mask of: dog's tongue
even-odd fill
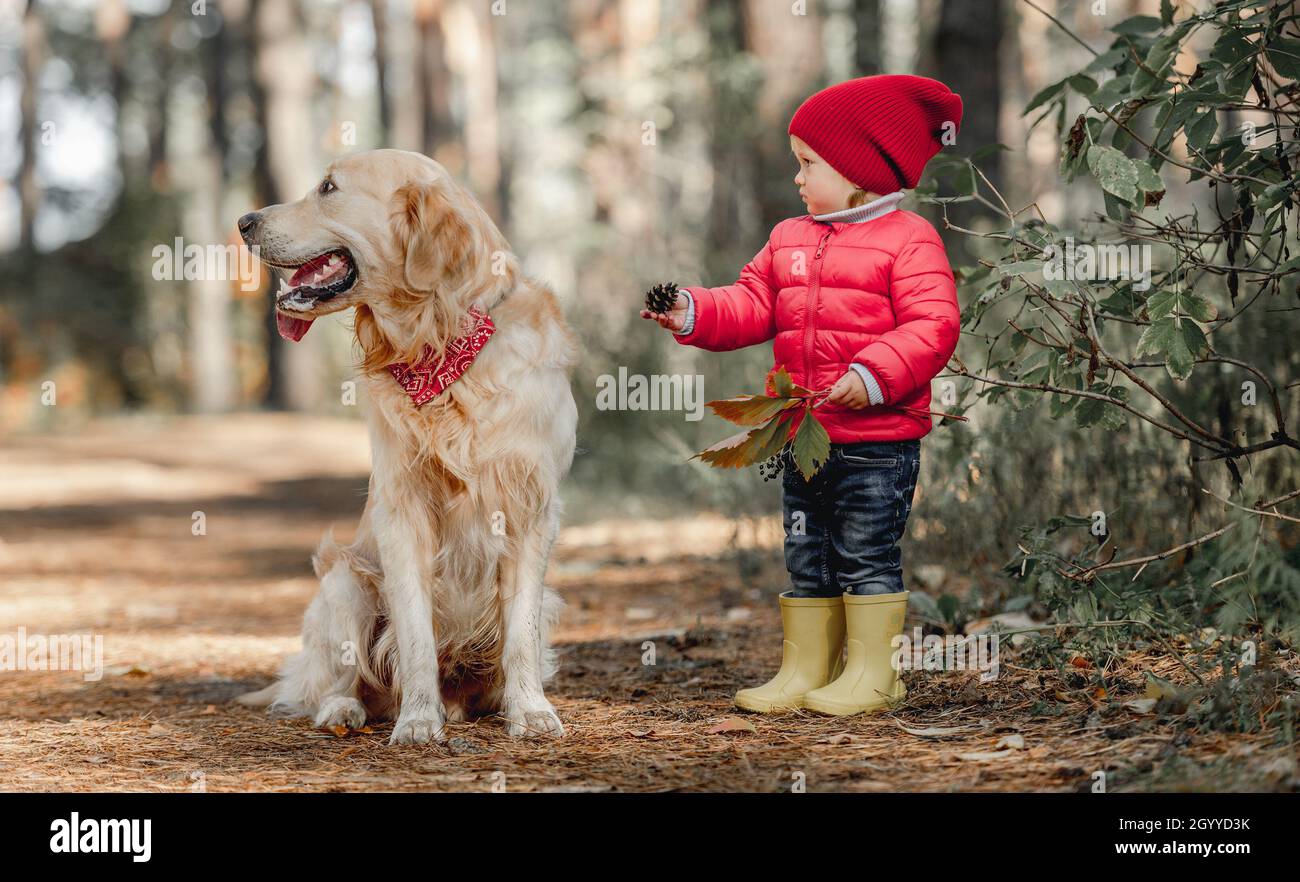
[[[297,268],[288,284],[292,287],[314,284],[318,285],[342,271],[342,264],[337,263],[337,256],[332,253],[325,253]],[[313,319],[302,319],[291,317],[277,311],[277,328],[282,338],[294,342],[299,341],[308,331]],[[331,260],[336,261],[331,270]]]
[[[283,339],[293,342],[298,342],[307,332],[312,323],[313,319],[301,319],[292,317],[277,311],[276,315],[278,332]]]

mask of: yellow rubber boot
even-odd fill
[[[847,656],[842,673],[833,682],[805,694],[804,707],[817,712],[839,716],[875,712],[897,704],[905,697],[907,690],[891,662],[895,649],[891,642],[903,629],[909,591],[879,595],[844,595]]]
[[[782,664],[776,675],[764,685],[740,690],[733,698],[737,706],[751,711],[768,712],[782,711],[801,707],[806,693],[833,680],[842,668],[842,655],[845,630],[845,612],[842,598],[796,598],[786,593],[779,596],[784,634]]]

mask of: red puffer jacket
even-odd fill
[[[813,390],[830,388],[855,362],[868,368],[884,394],[884,403],[859,409],[825,404],[816,410],[833,443],[906,440],[923,437],[932,429],[930,382],[954,353],[959,335],[959,311],[953,274],[940,236],[930,223],[914,212],[898,209],[862,222],[817,221],[810,214],[788,219],[776,225],[767,244],[742,271],[736,284],[716,288],[686,287],[694,301],[694,325],[689,334],[674,335],[680,343],[714,351],[727,351],[774,340],[775,365],[784,365],[795,382]]]

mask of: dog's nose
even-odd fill
[[[261,213],[255,212],[249,212],[238,219],[237,224],[240,234],[246,241],[260,223],[262,219]]]

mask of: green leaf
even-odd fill
[[[1150,355],[1165,356],[1173,348],[1182,345],[1181,333],[1175,323],[1175,318],[1171,315],[1167,315],[1147,325],[1140,338],[1135,351],[1137,356]]]
[[[1255,74],[1255,66],[1253,60],[1251,63],[1240,65],[1229,74],[1225,72],[1218,75],[1216,79],[1224,94],[1223,103],[1229,103],[1240,102],[1245,96]]]
[[[1022,111],[1022,115],[1029,113],[1038,107],[1043,105],[1058,95],[1062,93],[1066,85],[1067,79],[1062,80],[1044,87],[1040,92],[1035,95]]]
[[[1143,63],[1133,74],[1130,97],[1142,97],[1155,89],[1156,85],[1164,82],[1175,60],[1181,36],[1180,31],[1176,30],[1156,41],[1148,51]]]
[[[795,464],[806,481],[826,463],[830,452],[830,442],[828,434],[815,415],[810,404],[806,409],[795,436],[792,447],[792,453]]]
[[[1090,170],[1098,180],[1104,190],[1132,205],[1138,194],[1138,173],[1134,163],[1126,156],[1113,148],[1102,145],[1094,145],[1088,149],[1087,159]]]
[[[1078,404],[1074,409],[1075,425],[1080,428],[1087,428],[1100,422],[1104,413],[1110,407],[1106,403],[1097,399],[1087,397],[1078,399]]]
[[[1029,373],[1035,372],[1039,369],[1048,366],[1056,351],[1040,347],[1032,352],[1029,356],[1022,360],[1018,367],[1018,372],[1022,377]],[[1025,329],[1031,334],[1038,328],[1030,327]],[[1039,382],[1035,380],[1031,382]]]
[[[1097,424],[1109,430],[1117,430],[1125,424],[1127,416],[1122,409],[1108,402],[1093,398],[1080,398],[1074,412],[1076,425],[1080,428],[1086,428]],[[1094,383],[1089,391],[1107,396],[1117,401],[1127,402],[1128,390],[1123,387],[1109,387],[1103,383]]]
[[[1239,60],[1252,56],[1258,51],[1258,47],[1248,40],[1237,28],[1227,24],[1222,24],[1223,30],[1210,53],[1210,57],[1226,66],[1230,66]]]
[[[1116,127],[1111,137],[1110,146],[1122,151],[1134,140],[1129,132],[1125,128]]]
[[[1182,334],[1184,346],[1189,354],[1190,360],[1186,368],[1186,375],[1182,376],[1175,375],[1171,369],[1170,373],[1179,379],[1184,379],[1190,374],[1195,360],[1199,358],[1207,346],[1207,341],[1203,330],[1197,322],[1184,316],[1178,320]]]
[[[1208,322],[1214,320],[1217,316],[1217,309],[1208,299],[1199,294],[1190,291],[1184,293],[1180,298],[1180,302],[1187,314],[1200,322]]]
[[[1112,431],[1116,431],[1124,427],[1127,421],[1127,413],[1120,408],[1112,405],[1105,405],[1101,417],[1101,424],[1103,428]]]
[[[1192,125],[1185,128],[1188,144],[1198,151],[1203,151],[1217,130],[1218,122],[1216,113],[1213,108],[1209,108],[1199,116]]]
[[[1205,346],[1204,333],[1192,318],[1169,315],[1154,322],[1145,329],[1136,348],[1136,355],[1150,354],[1164,357],[1167,371],[1174,379],[1185,380],[1190,376],[1196,360]]]
[[[1153,293],[1146,301],[1146,307],[1148,316],[1153,322],[1172,315],[1178,298],[1177,292],[1163,289]]]
[[[1259,212],[1266,212],[1288,196],[1288,184],[1282,183],[1267,186],[1256,202],[1255,209]]]
[[[1052,419],[1058,419],[1068,413],[1078,399],[1072,396],[1065,396],[1058,393],[1052,393],[1051,396],[1049,412]]]
[[[1098,87],[1096,80],[1083,74],[1075,74],[1066,79],[1070,88],[1082,95],[1088,96],[1097,91]]]
[[[1277,72],[1288,79],[1300,79],[1300,40],[1289,38],[1275,38],[1269,43],[1266,52],[1269,61]]]
[[[1158,30],[1161,26],[1160,19],[1145,15],[1135,15],[1114,26],[1112,32],[1129,36],[1142,34]]]
[[[1165,187],[1159,174],[1147,162],[1138,161],[1133,163],[1137,172],[1137,185],[1140,190],[1147,192],[1163,191]]]
[[[1201,322],[1213,321],[1217,314],[1217,310],[1204,296],[1188,290],[1173,290],[1163,289],[1153,293],[1146,301],[1147,315],[1153,322],[1175,316],[1190,316]]]
[[[1083,71],[1085,73],[1095,73],[1113,69],[1128,58],[1127,49],[1122,46],[1116,46],[1095,57]]]
[[[1161,141],[1155,146],[1162,147],[1167,147],[1175,134],[1198,110],[1198,104],[1185,93],[1175,97],[1167,99],[1156,116],[1155,125],[1157,131],[1162,132]]]
[[[1132,81],[1132,73],[1123,73],[1109,80],[1105,83],[1089,97],[1091,106],[1096,107],[1103,107],[1108,109],[1121,101],[1127,99]]]

